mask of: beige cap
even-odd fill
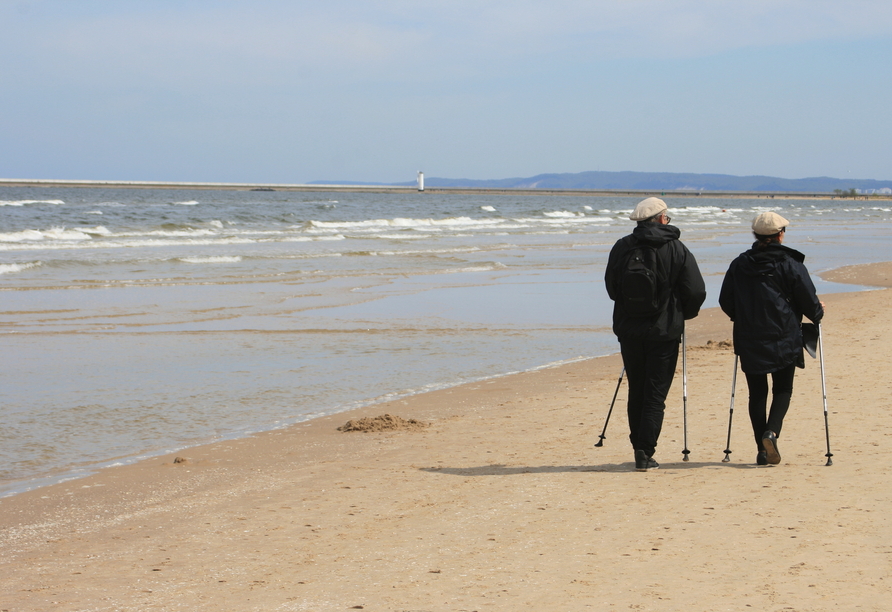
[[[765,212],[755,217],[752,223],[752,229],[757,235],[764,236],[772,236],[778,233],[789,225],[789,221],[775,212]]]
[[[654,197],[650,197],[639,202],[630,216],[630,220],[637,221],[642,221],[655,216],[668,209],[666,203],[661,199]]]

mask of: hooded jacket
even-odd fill
[[[814,322],[819,322],[824,312],[804,263],[804,254],[775,242],[763,248],[756,248],[757,242],[751,249],[740,255],[732,262],[725,276],[719,298],[720,307],[733,321],[734,351],[740,358],[742,371],[752,374],[765,374],[778,371],[794,363],[804,368],[802,359],[803,341],[800,323],[804,315]]]
[[[705,284],[695,258],[680,240],[680,230],[674,226],[649,222],[638,225],[631,234],[617,241],[610,253],[605,274],[605,283],[608,294],[614,302],[613,319],[613,330],[620,341],[643,339],[657,341],[678,340],[684,331],[684,321],[696,317],[706,296]],[[671,289],[666,309],[651,317],[631,317],[623,310],[620,286],[622,267],[629,252],[641,242],[657,248],[657,258]]]

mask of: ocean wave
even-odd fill
[[[725,217],[742,213],[747,212],[743,209],[737,208],[724,208],[712,206],[683,206],[685,207],[670,208],[670,215],[687,218],[694,217],[705,217],[712,218],[725,216]]]
[[[511,228],[514,229],[520,229],[542,227],[552,227],[558,225],[571,225],[575,226],[590,225],[603,225],[611,220],[592,216],[588,217],[581,215],[578,216],[574,214],[573,216],[566,216],[539,218],[521,218],[511,220],[515,225],[510,225],[500,226],[499,229]]]
[[[61,200],[0,200],[0,206],[22,206],[39,204],[60,205],[64,205],[65,202]]]
[[[0,243],[14,243],[26,241],[36,241],[43,240],[44,236],[42,232],[35,230],[23,230],[18,232],[0,233]]]
[[[282,242],[303,242],[326,241],[336,241],[345,240],[346,236],[339,234],[334,235],[314,236],[289,236],[281,239]]]
[[[375,237],[378,238],[383,239],[406,240],[415,240],[431,238],[431,234],[425,234],[418,233],[414,234],[380,234]]]
[[[473,253],[482,251],[479,247],[469,247],[459,247],[447,249],[442,249],[433,248],[429,249],[392,251],[388,250],[380,251],[355,251],[348,253],[344,253],[354,256],[370,255],[373,256],[396,256],[419,255],[439,255],[462,254]]]
[[[335,222],[310,220],[307,225],[311,228],[326,229],[337,229],[341,230],[348,229],[369,229],[374,230],[400,228],[410,228],[421,227],[425,228],[436,227],[461,227],[481,225],[494,225],[504,222],[500,219],[474,219],[470,217],[453,217],[442,219],[422,219],[406,218],[378,219],[358,221],[336,221]]]
[[[93,240],[44,241],[38,245],[27,243],[14,243],[4,244],[0,239],[0,251],[24,251],[37,248],[41,250],[108,249],[148,247],[211,246],[243,244],[255,244],[260,241],[248,239],[229,237],[224,239],[203,238],[173,239],[160,238],[156,239],[134,239],[130,240],[108,239],[99,241]]]
[[[187,257],[179,258],[178,260],[185,263],[201,264],[212,263],[237,263],[242,261],[242,256],[209,256],[207,257]]]
[[[29,242],[35,242],[47,240],[78,241],[91,240],[91,233],[100,234],[106,228],[82,229],[68,229],[59,227],[46,230],[24,230],[17,232],[6,233],[0,234],[0,242],[14,243]]]
[[[447,270],[441,272],[443,273],[453,274],[458,273],[466,273],[487,272],[507,269],[506,265],[499,262],[493,262],[492,264],[486,265],[472,266],[461,268],[454,270]]]
[[[565,211],[552,211],[543,213],[544,216],[551,218],[568,218],[583,217],[584,213],[579,212]]]
[[[209,229],[200,229],[188,228],[190,229],[170,230],[163,229],[150,231],[142,233],[126,234],[116,234],[119,236],[149,236],[172,237],[199,237],[216,235],[216,231]]]
[[[101,240],[94,240],[91,235],[81,232],[72,233],[68,232],[55,236],[50,232],[40,232],[33,230],[8,234],[0,234],[0,251],[25,251],[33,249],[48,250],[92,249],[113,249],[147,247],[244,245],[283,242],[321,242],[346,240],[346,236],[340,234],[319,236],[281,235],[274,238],[263,238],[234,235],[216,235],[212,233],[179,233],[161,232],[151,235],[115,235],[103,236]]]
[[[474,219],[470,217],[456,217],[439,220],[429,219],[398,218],[343,222],[310,221],[302,226],[291,226],[310,234],[324,234],[332,232],[344,233],[351,237],[412,239],[410,234],[395,235],[391,233],[394,229],[418,231],[425,236],[432,234],[447,233],[454,236],[459,231],[471,235],[478,232],[482,235],[492,235],[492,230],[526,232],[558,226],[572,227],[609,225],[613,219],[601,216],[587,216],[583,213],[562,211],[546,213],[544,217]]]
[[[0,264],[0,275],[4,274],[8,274],[20,272],[29,269],[41,266],[42,262],[32,262],[21,264]]]

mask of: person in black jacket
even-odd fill
[[[753,219],[752,227],[756,240],[751,249],[740,255],[731,263],[723,282],[719,299],[720,308],[733,320],[734,351],[738,356],[749,387],[749,414],[758,451],[756,461],[758,465],[778,464],[781,460],[777,442],[791,399],[796,366],[804,367],[801,321],[803,314],[817,324],[823,316],[824,310],[805,266],[803,254],[782,244],[789,222],[777,213],[765,212]],[[767,419],[768,373],[772,378],[772,399]]]
[[[653,458],[662,426],[666,398],[672,383],[677,363],[680,339],[684,331],[684,321],[696,317],[706,296],[705,285],[695,258],[679,239],[680,229],[671,225],[667,207],[663,200],[651,196],[637,205],[629,219],[639,222],[631,234],[617,241],[610,252],[605,275],[606,290],[614,302],[613,329],[619,340],[629,386],[627,407],[631,442],[634,452],[636,470],[643,471],[660,467]],[[653,262],[655,268],[654,283],[655,290],[651,308],[636,305],[635,287],[634,258]]]

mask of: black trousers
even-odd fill
[[[762,451],[761,440],[762,436],[768,429],[780,437],[783,421],[790,404],[793,388],[793,383],[796,367],[794,363],[772,374],[772,399],[769,411],[766,418],[768,391],[768,374],[745,374],[749,390],[749,413],[757,448]]]
[[[628,398],[628,414],[630,433],[630,439],[633,449],[644,451],[648,457],[654,455],[662,426],[665,408],[665,401],[672,383],[678,359],[679,341],[620,340],[621,352],[629,385]]]

